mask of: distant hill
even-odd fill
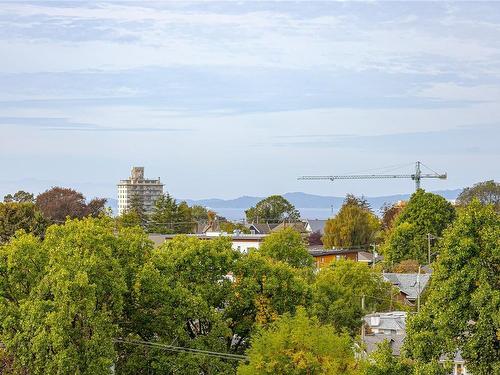
[[[341,207],[344,197],[314,195],[300,192],[284,193],[283,196],[293,204],[301,213],[302,217],[307,218],[314,218],[321,219],[330,217]],[[265,197],[242,196],[242,197],[227,200],[214,198],[197,200],[183,199],[190,205],[201,205],[214,210],[220,215],[233,220],[243,219],[245,216],[244,211]],[[400,194],[375,197],[366,197],[372,208],[377,212],[384,203],[392,203],[401,200],[407,200],[411,194]],[[449,200],[455,200],[463,189],[455,189],[453,190],[446,190],[434,191],[433,193],[438,194]],[[117,211],[117,200],[113,198],[108,198],[108,204],[112,209],[115,214]]]
[[[301,213],[302,217],[307,218],[316,218],[320,219],[329,217],[336,213],[344,201],[344,197],[314,195],[300,192],[284,193],[283,196],[293,204]],[[231,219],[241,219],[245,216],[244,211],[265,197],[257,197],[243,196],[238,198],[227,200],[219,199],[185,200],[190,205],[196,204],[211,208],[221,215]],[[411,194],[399,194],[395,195],[372,197],[366,197],[372,208],[377,212],[384,203],[393,203],[402,200],[408,200]],[[463,189],[455,189],[453,190],[444,190],[432,192],[440,195],[449,200],[455,200]]]

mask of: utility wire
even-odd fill
[[[184,347],[178,347],[154,342],[139,340],[126,340],[119,338],[114,340],[115,342],[139,346],[144,346],[158,348],[180,353],[184,353],[207,356],[210,357],[215,357],[223,359],[242,361],[247,361],[248,357],[247,356],[228,353],[210,351]]]
[[[207,224],[208,226],[208,221],[191,221],[173,222],[175,221],[167,222],[158,222],[154,220],[149,219],[145,219],[144,222],[146,224],[167,225],[176,225],[197,224]],[[269,222],[261,223],[254,223],[257,224],[279,224],[283,223],[288,224],[292,222],[284,221],[267,221]],[[66,220],[50,220],[51,222],[58,223],[66,223]],[[219,224],[226,222],[224,221],[219,221]]]

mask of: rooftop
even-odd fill
[[[398,331],[404,331],[406,326],[405,322],[407,314],[405,311],[393,311],[391,312],[381,313],[377,313],[369,314],[364,317],[364,320],[367,326],[373,329],[385,330]]]
[[[378,349],[378,345],[384,341],[388,340],[392,350],[392,355],[398,356],[401,354],[401,350],[404,342],[405,335],[387,334],[375,334],[371,335],[364,335],[363,341],[366,346],[366,352],[369,354]]]
[[[430,279],[431,274],[424,274],[410,273],[406,274],[402,273],[384,273],[383,276],[385,280],[391,283],[395,286],[398,287],[401,292],[405,294],[408,300],[416,300],[418,296],[425,288]]]
[[[338,255],[350,253],[355,253],[366,252],[366,250],[364,249],[342,249],[338,248],[330,249],[319,249],[316,247],[314,247],[309,249],[309,253],[313,256],[335,255]]]
[[[208,240],[221,237],[228,238],[233,241],[262,241],[268,235],[264,234],[251,234],[237,233],[239,234],[220,232],[206,232],[208,233],[194,234],[164,234],[152,233],[148,235],[150,240],[152,240],[155,244],[159,245],[167,240],[170,240],[178,236],[186,236],[191,238],[195,238],[203,240]]]
[[[319,232],[320,234],[324,234],[324,228],[327,221],[328,220],[314,219],[308,219],[306,222],[308,223],[311,229],[311,232]]]

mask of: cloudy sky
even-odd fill
[[[449,180],[425,180],[422,185],[429,190],[458,188],[486,179],[500,179],[500,3],[433,2],[202,2],[34,2],[7,2],[0,5],[0,195],[21,189],[37,192],[56,184],[78,188],[88,195],[115,197],[116,181],[129,175],[131,165],[145,166],[148,177],[162,177],[167,189],[178,198],[230,197],[299,191],[328,195],[344,195],[347,191],[370,196],[412,192],[412,180],[347,181],[334,183],[297,181],[295,177],[306,174],[339,174],[387,172],[410,173],[413,161],[420,160],[435,170],[448,172]]]

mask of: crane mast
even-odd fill
[[[302,180],[329,180],[331,181],[347,179],[390,179],[407,178],[411,179],[415,181],[415,187],[417,191],[420,187],[421,183],[421,179],[426,178],[430,178],[447,179],[447,173],[441,174],[435,172],[431,174],[423,173],[422,174],[421,167],[422,162],[418,161],[415,164],[415,172],[411,174],[373,174],[351,175],[308,176],[302,176],[297,179]]]

